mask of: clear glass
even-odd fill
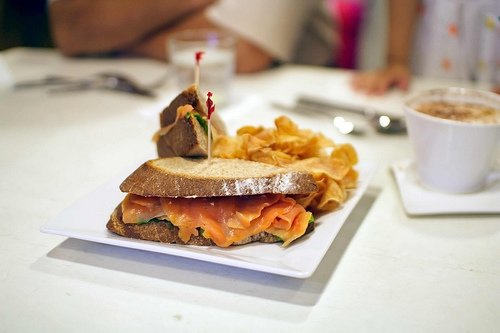
[[[213,93],[213,99],[217,106],[222,106],[230,102],[231,98],[231,88],[235,70],[235,40],[234,36],[227,32],[215,30],[185,30],[174,34],[168,39],[167,49],[170,61],[174,67],[179,90],[182,90],[194,83],[195,71],[195,53],[202,50],[204,53],[200,62],[199,83],[200,92],[205,96],[209,90]]]

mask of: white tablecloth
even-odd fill
[[[327,117],[289,114],[302,127],[321,131],[338,142],[350,142],[355,145],[361,160],[377,163],[378,170],[368,190],[337,236],[316,272],[309,279],[297,279],[154,253],[111,246],[40,233],[39,228],[66,207],[124,170],[129,169],[156,155],[151,136],[158,128],[158,113],[178,91],[168,80],[159,90],[159,98],[151,99],[104,91],[50,94],[43,88],[15,91],[10,88],[11,82],[51,74],[82,76],[105,70],[119,70],[144,83],[152,82],[168,71],[166,64],[140,59],[65,59],[52,50],[11,49],[0,53],[0,292],[0,330],[6,332],[146,332],[151,331],[190,332],[328,332],[498,332],[500,325],[500,215],[454,215],[410,217],[404,211],[396,184],[389,171],[390,163],[412,157],[407,136],[388,136],[370,132],[363,136],[343,136],[333,131]],[[283,111],[271,107],[272,100],[290,104],[298,93],[306,93],[362,105],[372,105],[400,115],[403,93],[393,92],[384,97],[368,98],[353,93],[348,86],[349,72],[320,68],[286,66],[266,73],[237,77],[234,86],[235,104],[220,111],[231,132],[244,124],[270,125]],[[415,79],[411,90],[462,83]]]

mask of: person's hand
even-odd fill
[[[493,87],[492,90],[494,92],[498,94],[500,94],[500,85],[497,85]]]
[[[373,71],[357,73],[353,77],[351,83],[354,90],[371,95],[383,95],[390,87],[396,87],[405,91],[408,89],[411,74],[408,66],[400,64],[392,64],[385,68]]]

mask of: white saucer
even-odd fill
[[[411,215],[423,215],[456,214],[479,213],[485,214],[500,213],[500,181],[492,182],[487,188],[480,192],[467,194],[449,194],[432,191],[422,186],[417,179],[413,163],[410,159],[392,163],[391,168],[399,188],[404,208],[407,213]]]

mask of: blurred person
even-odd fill
[[[493,90],[500,93],[500,1],[490,0],[409,0],[405,1],[391,0],[389,4],[389,28],[385,67],[374,71],[360,72],[353,77],[352,84],[354,89],[369,94],[384,94],[391,86],[407,91],[412,74],[429,77],[479,81],[492,84]]]
[[[236,55],[236,70],[241,73],[258,71],[267,68],[274,62],[296,62],[322,65],[331,63],[335,40],[332,36],[332,25],[331,18],[325,14],[327,0],[255,0],[251,1],[233,0],[184,0],[180,2],[172,0],[79,0],[52,0],[49,5],[52,33],[56,44],[64,55],[69,56],[100,54],[127,54],[143,56],[168,61],[167,39],[174,32],[186,29],[209,28],[221,28],[231,31],[237,36]]]

